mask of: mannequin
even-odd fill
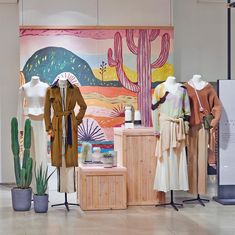
[[[176,82],[176,78],[173,76],[169,76],[165,82],[165,86],[166,90],[170,92],[171,93],[175,94],[178,88],[181,84]]]
[[[45,83],[40,81],[39,76],[32,76],[31,81],[23,85],[19,88],[18,111],[19,128],[22,136],[23,134],[23,128],[25,119],[29,118],[31,121],[31,131],[32,129],[31,138],[31,155],[33,159],[33,175],[32,182],[31,186],[35,194],[36,192],[35,179],[35,162],[38,169],[42,163],[43,170],[46,170],[47,164],[47,134],[45,128],[43,117],[44,113],[44,103],[45,99],[46,91],[49,86]]]
[[[199,194],[206,194],[207,184],[207,164],[208,152],[209,130],[206,130],[203,125],[203,116],[209,114],[213,114],[214,118],[211,123],[214,130],[219,121],[221,113],[221,105],[215,90],[212,85],[207,82],[202,80],[202,75],[193,75],[192,79],[191,79],[184,85],[187,89],[189,95],[191,110],[189,137],[188,161],[189,179],[189,192],[193,194],[197,194],[198,196],[197,200],[204,206],[203,202],[200,198]],[[201,104],[202,107],[200,107],[200,102]]]
[[[75,178],[75,167],[70,167],[66,168],[65,159],[64,159],[66,140],[65,120],[65,118],[63,115],[62,120],[62,167],[56,168],[58,169],[57,173],[58,181],[58,192],[64,192],[69,193],[76,192],[76,188],[75,185],[76,185]],[[62,98],[62,108],[64,112],[65,110],[66,99],[67,91],[67,87],[68,83],[66,78],[62,77],[60,77],[58,81],[58,85],[60,89],[60,93]],[[63,93],[63,88],[64,90],[64,96]],[[64,106],[63,104],[64,102]]]
[[[44,116],[45,118],[46,129],[51,136],[51,151],[52,165],[57,167],[58,171],[58,191],[68,193],[76,191],[75,184],[75,171],[74,167],[78,166],[78,155],[77,148],[78,144],[77,135],[77,131],[78,125],[82,122],[82,118],[84,117],[86,109],[86,105],[80,91],[78,87],[74,86],[67,80],[66,76],[62,76],[64,73],[58,75],[51,87],[47,89],[45,105],[45,112]],[[77,103],[80,107],[79,113],[75,116],[74,110]],[[51,120],[51,108],[53,108],[54,113]]]
[[[192,79],[191,80],[190,79],[188,83],[192,86],[196,88],[198,90],[200,90],[204,88],[208,83],[208,82],[202,80],[202,76],[200,75],[193,75]]]
[[[188,178],[186,156],[185,148],[186,142],[186,134],[184,124],[185,118],[187,119],[190,114],[190,110],[189,101],[186,89],[176,82],[176,77],[169,76],[166,81],[155,88],[152,100],[152,110],[154,131],[157,137],[157,142],[155,154],[157,158],[157,163],[156,174],[154,184],[154,189],[160,191],[166,192],[170,190],[188,190]]]

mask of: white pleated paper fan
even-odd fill
[[[53,82],[53,85],[55,81],[61,79],[67,80],[72,84],[78,87],[81,86],[81,85],[75,75],[70,72],[62,72],[64,73],[59,73],[61,74],[57,75]]]

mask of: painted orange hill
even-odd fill
[[[124,123],[124,117],[114,117],[116,118],[110,117],[99,117],[91,115],[86,115],[86,118],[91,118],[97,121],[102,128],[110,128],[120,126]]]
[[[136,96],[137,94],[133,92],[122,87],[108,87],[90,86],[83,86],[79,87],[82,93],[87,93],[96,92],[101,94],[105,96],[106,97],[114,97],[122,95],[131,96]]]

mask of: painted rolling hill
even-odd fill
[[[59,74],[63,72],[70,72],[74,74],[77,78],[81,86],[105,86],[120,87],[121,85],[119,81],[102,81],[96,78],[93,73],[92,70],[87,62],[75,54],[68,50],[64,48],[58,47],[47,47],[37,51],[29,58],[24,67],[23,70],[26,82],[30,81],[32,75],[36,75],[40,76],[41,80],[45,82],[52,83],[55,77]]]

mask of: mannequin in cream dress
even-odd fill
[[[157,158],[157,165],[154,186],[154,190],[166,192],[172,190],[188,190],[188,182],[187,165],[185,148],[186,140],[186,133],[187,131],[184,124],[184,117],[190,115],[190,109],[188,97],[186,90],[181,84],[176,82],[176,78],[170,75],[165,82],[157,86],[154,91],[152,103],[153,117],[153,123],[155,134],[158,137],[157,142],[155,155]]]
[[[33,159],[33,177],[31,185],[34,193],[36,189],[35,182],[35,163],[38,169],[42,163],[44,171],[47,166],[47,134],[45,130],[44,117],[43,119],[44,113],[44,104],[46,91],[49,86],[45,83],[40,81],[40,78],[37,76],[32,76],[31,81],[23,85],[19,88],[18,111],[19,129],[22,135],[23,134],[24,126],[24,122],[28,117],[31,121],[31,156]]]

